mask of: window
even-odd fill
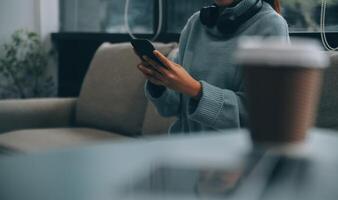
[[[196,0],[190,1],[184,0],[186,1],[178,0],[170,0],[167,4],[168,13],[167,17],[168,23],[167,32],[172,33],[176,33],[180,32],[191,15],[197,11],[201,9],[201,7],[212,4],[214,0]]]
[[[124,12],[125,0],[61,0],[61,19],[62,31],[91,32],[126,33],[124,25]],[[288,22],[290,27],[290,32],[312,32],[320,30],[320,23],[321,0],[281,0],[283,8],[282,13]],[[188,18],[195,12],[205,5],[211,4],[214,0],[164,0],[165,4],[165,24],[164,28],[165,32],[174,33],[179,33],[182,29]],[[131,28],[134,33],[144,33],[153,34],[156,26],[153,24],[156,22],[155,17],[158,10],[154,0],[130,0],[129,19],[129,23]],[[327,0],[326,31],[338,31],[338,0]]]
[[[322,0],[283,0],[282,5],[283,7],[282,14],[287,21],[290,27],[290,32],[315,32],[320,31],[320,22],[321,6]],[[338,32],[338,0],[327,0],[326,23],[326,31],[333,31]]]
[[[125,0],[61,0],[61,31],[68,32],[97,32],[120,33],[127,33],[124,24],[124,14]],[[129,11],[129,20],[132,31],[138,33],[152,33],[153,29],[154,15],[154,0],[131,0]]]
[[[290,32],[315,32],[320,31],[321,0],[281,0],[282,4],[282,14],[287,21],[290,27]],[[168,3],[168,32],[179,32],[183,28],[184,24],[188,18],[193,12],[197,11],[204,5],[210,4],[214,1],[210,0],[202,0],[186,1],[184,2],[180,0],[170,0],[170,3]],[[338,0],[327,0],[326,23],[326,31],[338,31]]]

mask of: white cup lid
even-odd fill
[[[240,40],[237,53],[235,55],[235,59],[238,65],[253,66],[261,65],[265,66],[286,67],[294,67],[317,68],[325,68],[329,66],[329,56],[324,51],[319,42],[311,39],[304,39],[294,38],[291,43],[286,42],[274,37],[266,39],[259,37],[244,37]]]

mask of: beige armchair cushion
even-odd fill
[[[22,152],[32,152],[44,150],[48,150],[60,148],[74,147],[79,145],[83,145],[93,143],[127,138],[120,135],[108,132],[93,129],[83,128],[58,128],[54,129],[28,129],[19,131],[15,131],[0,135],[0,146]]]
[[[78,125],[91,127],[119,133],[130,136],[141,135],[144,116],[146,110],[147,102],[144,93],[144,86],[145,80],[142,74],[137,70],[136,65],[140,62],[139,58],[135,55],[129,43],[117,44],[104,43],[97,51],[93,59],[84,81],[77,105],[76,119]],[[157,44],[155,47],[166,55],[177,45],[174,44]]]
[[[337,52],[335,53],[330,53],[331,61],[331,67],[325,70],[323,85],[322,89],[322,93],[319,106],[317,120],[317,126],[325,128],[329,128],[338,129],[338,54]]]
[[[68,127],[74,125],[75,111],[76,103],[77,99],[73,98],[47,98],[43,99],[36,99],[14,100],[0,100],[0,134],[10,131],[22,129],[47,128],[50,127]]]

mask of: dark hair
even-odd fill
[[[263,0],[269,3],[275,10],[276,12],[280,14],[281,12],[281,5],[280,0]]]

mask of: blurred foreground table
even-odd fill
[[[106,200],[117,199],[121,200],[140,199],[257,199],[319,199],[334,200],[338,199],[338,133],[328,130],[312,129],[304,145],[268,150],[254,150],[246,130],[228,131],[191,136],[183,136],[163,137],[152,139],[144,139],[114,144],[107,143],[90,146],[31,155],[0,156],[0,200]]]

